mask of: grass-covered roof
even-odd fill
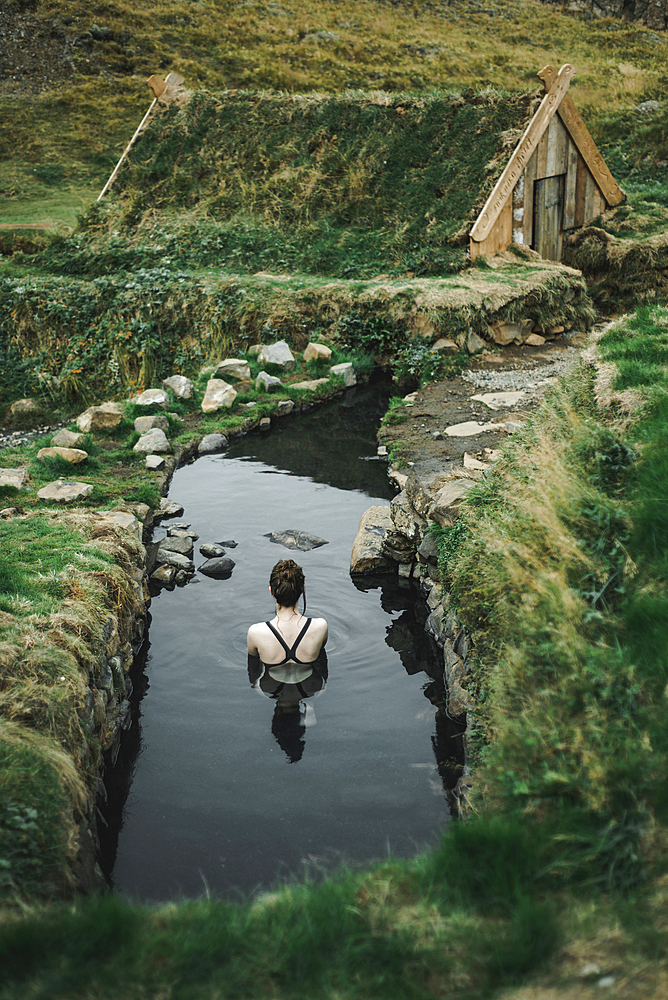
[[[529,93],[468,92],[464,95],[440,92],[420,97],[358,92],[335,96],[196,91],[183,109],[169,108],[157,115],[134,149],[106,208],[111,228],[143,241],[150,232],[163,238],[178,237],[178,255],[249,270],[272,268],[349,277],[367,277],[380,271],[436,275],[458,270],[466,257],[461,232],[482,202],[532,113],[535,97]]]

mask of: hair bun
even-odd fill
[[[273,594],[278,604],[284,607],[294,607],[305,590],[305,581],[303,572],[300,566],[292,559],[280,560],[273,568],[270,577],[270,586]]]

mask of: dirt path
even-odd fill
[[[540,347],[510,346],[471,359],[470,367],[459,376],[426,386],[418,391],[412,404],[392,411],[377,435],[379,442],[387,447],[396,466],[429,459],[438,459],[458,467],[471,459],[486,462],[510,432],[530,415],[548,390],[576,363],[586,342],[586,336],[573,334],[561,337]],[[496,426],[482,432],[451,436],[445,429],[469,421]],[[490,394],[513,393],[518,395],[501,399],[488,399],[488,403],[471,397]]]

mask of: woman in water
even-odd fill
[[[272,725],[272,731],[292,762],[300,759],[303,748],[301,736],[305,722],[300,711],[300,700],[311,697],[323,688],[327,679],[327,657],[324,649],[328,636],[327,620],[320,618],[307,618],[297,610],[300,597],[304,596],[304,612],[306,607],[304,573],[292,559],[279,561],[271,572],[269,589],[276,602],[276,616],[269,621],[254,624],[249,628],[247,637],[249,678],[253,686],[276,700],[276,708]],[[312,725],[315,718],[311,708]]]

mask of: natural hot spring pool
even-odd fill
[[[237,563],[230,580],[212,580],[199,575],[186,587],[160,593],[151,606],[150,642],[137,688],[137,713],[117,764],[105,777],[109,798],[101,831],[103,868],[117,891],[137,901],[160,901],[211,893],[229,896],[271,886],[302,870],[302,863],[362,862],[391,854],[407,856],[434,842],[450,815],[436,761],[444,755],[436,734],[434,695],[439,690],[440,656],[415,614],[416,592],[393,581],[381,588],[358,590],[349,576],[350,553],[360,516],[370,505],[391,499],[385,464],[375,459],[375,432],[386,405],[387,387],[352,390],[342,402],[282,423],[269,434],[242,439],[222,455],[205,457],[176,471],[169,494],[186,508],[183,517],[206,543],[233,538],[239,545],[228,553]],[[274,719],[275,703],[250,688],[244,639],[250,623],[274,615],[267,581],[274,562],[292,556],[305,568],[308,613],[329,619],[329,679],[326,689],[311,701],[305,730],[287,729]],[[269,531],[295,527],[326,538],[329,544],[306,552],[291,552],[264,537]]]

